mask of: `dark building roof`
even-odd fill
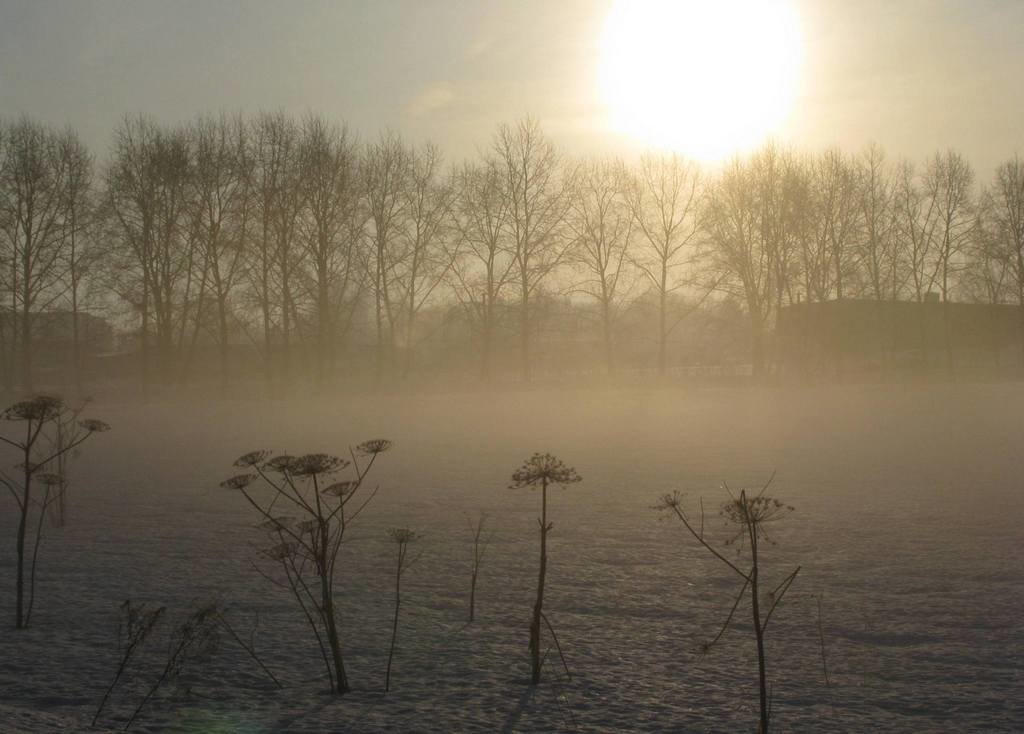
[[[923,302],[860,300],[841,300],[790,305],[780,309],[776,330],[777,358],[783,368],[816,371],[838,368],[859,369],[878,367],[926,367],[940,365],[963,367],[992,366],[1020,366],[1024,353],[1024,307],[1012,305],[943,302],[931,301]]]

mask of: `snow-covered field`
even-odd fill
[[[131,405],[99,402],[91,412],[114,427],[88,444],[76,466],[68,527],[46,530],[33,628],[13,631],[13,502],[0,503],[0,731],[84,730],[116,667],[115,639],[119,604],[126,598],[163,604],[176,616],[193,603],[219,598],[239,630],[256,628],[256,649],[286,687],[270,685],[241,649],[225,638],[216,655],[147,707],[133,731],[754,731],[757,705],[755,648],[743,615],[707,657],[698,648],[715,634],[737,591],[734,580],[675,524],[652,509],[660,493],[676,488],[714,508],[725,497],[719,485],[759,484],[777,469],[774,493],[797,510],[775,529],[764,563],[774,579],[799,562],[804,568],[772,623],[767,650],[777,731],[1024,731],[1024,386],[1018,384],[777,389],[630,390],[370,397],[331,401]],[[238,494],[218,488],[237,456],[251,449],[344,452],[348,444],[379,436],[395,440],[373,474],[381,490],[342,552],[339,592],[352,693],[339,699],[326,694],[322,662],[292,601],[250,567],[256,518]],[[548,610],[573,674],[571,681],[549,660],[547,684],[528,686],[527,629],[537,568],[537,493],[507,488],[510,473],[537,450],[551,451],[576,467],[584,482],[552,493]],[[391,694],[383,695],[394,559],[385,528],[405,524],[424,534],[422,558],[407,577]],[[477,622],[465,625],[472,540],[465,516],[487,511],[495,534],[479,580]],[[165,644],[156,637],[129,685],[115,695],[103,723],[120,727]],[[819,600],[831,686],[824,682],[817,624]]]

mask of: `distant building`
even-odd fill
[[[38,354],[62,354],[72,349],[74,340],[74,313],[67,310],[53,310],[31,313],[30,317],[33,351]],[[110,351],[114,346],[114,329],[106,319],[81,311],[78,315],[78,328],[79,344],[84,354],[94,354]],[[21,314],[13,312],[9,309],[2,309],[0,313],[0,327],[3,331],[4,339],[8,344],[18,344],[21,337]]]
[[[846,300],[796,304],[780,308],[776,329],[776,361],[784,373],[824,374],[846,372],[896,371],[919,372],[948,369],[958,372],[984,372],[1017,370],[1024,366],[1024,310],[1022,306],[943,302],[932,299],[924,302],[863,300]]]

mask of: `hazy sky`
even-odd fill
[[[610,130],[597,81],[601,34],[611,0],[519,0],[504,2],[433,0],[342,2],[87,0],[0,0],[0,117],[26,113],[49,122],[74,125],[99,153],[105,149],[112,129],[126,112],[145,112],[165,121],[184,121],[199,111],[272,109],[315,110],[348,122],[365,137],[388,125],[416,139],[431,138],[457,159],[486,144],[496,124],[531,112],[566,149],[581,153],[604,149],[629,155],[643,144]],[[874,139],[894,155],[922,156],[937,148],[953,146],[965,152],[985,174],[1001,159],[1024,149],[1024,97],[1019,76],[1024,68],[1024,0],[790,0],[798,13],[803,41],[803,64],[795,105],[776,137],[813,149],[835,143],[853,150]],[[679,93],[685,94],[687,75],[700,69],[680,69]]]

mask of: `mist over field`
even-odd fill
[[[84,726],[114,671],[117,605],[126,598],[156,601],[178,611],[203,598],[225,602],[239,627],[258,621],[257,649],[286,686],[276,691],[237,647],[228,643],[185,679],[189,693],[162,700],[136,725],[142,730],[422,730],[442,726],[467,731],[741,730],[756,712],[755,651],[743,620],[705,657],[698,649],[714,635],[737,590],[726,572],[653,507],[661,493],[680,488],[689,502],[704,497],[714,538],[725,535],[716,507],[727,498],[721,486],[758,487],[776,470],[773,493],[796,508],[773,532],[766,558],[774,580],[791,563],[803,566],[769,639],[774,718],[785,730],[1013,730],[1024,714],[1018,702],[1023,580],[1016,562],[1024,510],[1018,486],[1024,463],[1016,438],[1024,421],[1019,386],[989,384],[748,389],[732,388],[582,390],[363,396],[336,400],[201,402],[187,399],[143,405],[105,400],[91,410],[113,424],[77,463],[69,526],[48,532],[37,617],[26,631],[0,637],[5,713],[15,722],[30,709],[53,716],[24,726],[41,730]],[[285,590],[273,588],[248,565],[261,534],[238,492],[218,487],[236,457],[255,448],[345,454],[349,445],[374,436],[395,441],[373,477],[381,489],[342,552],[339,595],[353,692],[340,699],[325,698],[315,647]],[[537,493],[507,488],[511,470],[534,450],[550,450],[574,466],[584,481],[552,493],[548,610],[573,677],[551,670],[555,682],[531,690],[525,636],[535,580]],[[399,524],[422,532],[422,557],[408,579],[391,693],[381,689],[390,623],[389,569],[394,562],[385,529]],[[466,516],[487,512],[494,539],[479,580],[477,620],[466,626],[472,535]],[[825,640],[830,686],[823,680],[818,622]],[[12,598],[4,594],[0,614],[10,617]],[[130,705],[128,690],[110,713]]]

